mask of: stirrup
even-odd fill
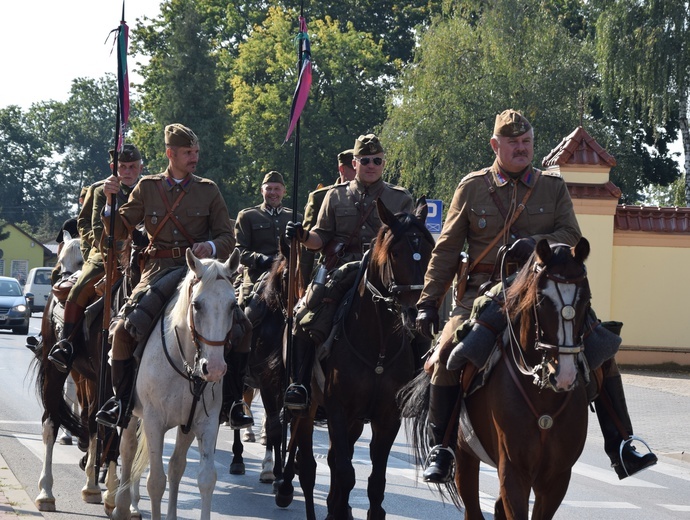
[[[633,475],[646,468],[656,464],[658,459],[649,446],[642,438],[631,434],[628,439],[623,440],[620,445],[618,457],[618,465],[612,464],[620,480]],[[636,452],[635,446],[632,446],[632,441],[638,441],[645,445],[649,453],[644,455],[639,455],[640,460],[648,455],[654,456],[648,462],[631,472],[627,469],[623,456],[623,452],[626,444],[630,444],[631,449]]]
[[[427,458],[424,464],[424,481],[439,484],[451,482],[453,479],[455,460],[455,454],[451,448],[440,444],[435,446],[431,449]],[[436,463],[440,457],[442,460],[446,456],[449,460],[449,467],[444,475],[439,475],[438,478],[431,478],[431,476],[426,475],[427,471],[434,466],[438,467]]]
[[[52,362],[61,372],[69,372],[74,354],[74,349],[71,343],[67,339],[61,340],[52,347],[48,355],[48,360]]]
[[[232,430],[237,430],[246,428],[250,427],[254,425],[254,421],[249,407],[243,400],[239,400],[234,402],[231,406],[228,416],[228,421]],[[239,406],[241,409],[241,413],[247,418],[242,420],[245,421],[237,423],[233,421],[233,411]]]
[[[119,425],[122,418],[123,411],[122,408],[122,402],[114,396],[109,399],[97,413],[95,417],[96,422],[104,426],[115,429]],[[113,421],[113,416],[116,411],[117,413],[117,418]]]
[[[286,390],[284,400],[284,407],[289,409],[298,410],[306,410],[309,406],[309,395],[307,389],[304,385],[297,383],[291,383]],[[301,400],[288,401],[288,396],[291,392],[294,396],[298,393],[297,397]]]

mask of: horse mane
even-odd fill
[[[288,262],[288,258],[283,254],[278,262],[274,263],[271,269],[267,274],[265,280],[265,284],[261,296],[271,310],[276,310],[281,308],[283,299],[283,278]]]
[[[191,292],[189,289],[191,285],[196,279],[196,274],[192,269],[188,269],[185,276],[178,286],[178,289],[171,300],[174,304],[170,314],[170,318],[172,322],[177,323],[184,322],[187,318],[187,314],[190,303],[190,298]],[[221,263],[213,261],[204,261],[206,268],[202,275],[202,278],[196,282],[200,284],[200,290],[204,290],[205,284],[214,282],[221,273]]]
[[[413,214],[402,212],[395,215],[397,222],[392,228],[387,225],[383,225],[379,230],[372,246],[370,261],[370,268],[375,272],[383,275],[382,267],[388,262],[388,256],[391,246],[398,237],[412,227],[421,233],[424,239],[433,244],[434,240],[424,223]]]

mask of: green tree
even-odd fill
[[[300,169],[300,208],[306,200],[306,193],[321,183],[331,183],[336,176],[336,156],[342,149],[350,147],[358,135],[374,130],[385,118],[385,94],[391,81],[381,74],[387,63],[380,43],[376,43],[369,35],[358,31],[350,23],[345,26],[327,16],[324,20],[312,18],[308,26],[314,60],[313,80],[309,100],[301,118]],[[272,7],[263,25],[256,27],[250,38],[242,44],[230,81],[234,95],[231,105],[234,125],[229,141],[239,156],[238,175],[233,182],[233,190],[246,194],[245,205],[257,200],[262,175],[271,170],[278,170],[290,177],[294,162],[294,138],[283,146],[291,102],[297,80],[297,52],[293,42],[297,29],[297,13]]]
[[[494,158],[489,143],[495,115],[506,108],[520,109],[531,120],[535,128],[535,163],[539,163],[555,144],[577,127],[580,110],[580,94],[594,82],[591,60],[583,46],[536,1],[507,0],[490,4],[478,3],[473,10],[470,4],[446,18],[438,18],[422,36],[414,63],[406,67],[399,87],[389,98],[390,116],[384,125],[383,135],[389,145],[390,165],[399,172],[401,184],[415,191],[449,201],[459,180],[468,172],[490,164]]]
[[[596,23],[596,42],[599,68],[602,76],[605,105],[620,117],[627,117],[634,123],[648,128],[655,141],[665,137],[667,141],[675,138],[676,132],[674,121],[678,122],[685,155],[685,171],[690,171],[690,131],[688,123],[690,80],[690,6],[687,0],[649,0],[645,2],[634,0],[617,0],[608,2],[595,2],[601,4],[601,14]],[[686,175],[685,197],[686,205],[690,205],[690,184]],[[665,179],[665,185],[675,179]]]

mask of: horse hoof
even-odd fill
[[[35,500],[35,504],[38,510],[42,512],[56,512],[55,499],[51,498],[49,499],[45,499]]]
[[[272,470],[266,470],[261,472],[259,480],[262,483],[272,483],[275,481],[275,477]]]
[[[101,503],[102,499],[101,490],[82,490],[81,494],[82,496],[82,500],[86,503],[92,504],[96,504]]]
[[[114,504],[112,504],[104,503],[104,512],[108,518],[112,518],[112,514],[115,508]]]
[[[289,494],[284,494],[279,489],[275,496],[275,502],[278,507],[282,508],[286,508],[293,502],[294,493],[290,492]]]
[[[231,463],[229,470],[229,473],[235,475],[244,475],[246,471],[245,468],[245,464],[243,463]]]

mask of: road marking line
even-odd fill
[[[613,486],[628,487],[640,487],[647,488],[666,489],[666,487],[651,483],[643,480],[637,477],[628,477],[623,480],[619,480],[614,471],[594,466],[579,462],[577,462],[573,468],[573,473],[584,477],[600,481]]]

